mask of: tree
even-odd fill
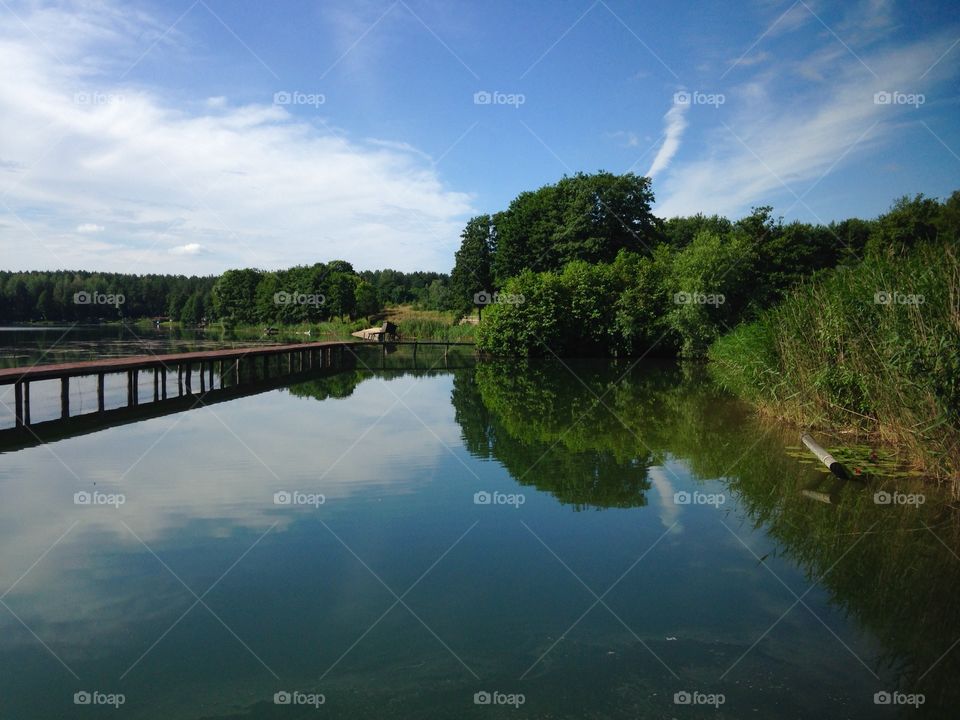
[[[937,224],[940,219],[941,207],[937,200],[918,194],[914,197],[904,196],[895,201],[888,212],[877,219],[874,230],[867,244],[867,253],[874,254],[889,251],[898,253],[917,244],[934,239],[937,235]]]
[[[198,292],[191,294],[183,305],[178,319],[185,324],[196,325],[202,322],[204,318],[204,305],[202,295]]]
[[[651,206],[654,198],[649,179],[632,174],[616,175],[602,171],[591,175],[581,173],[561,179],[558,183],[518,195],[505,211],[494,216],[494,243],[493,274],[498,285],[523,270],[558,270],[570,261],[612,262],[621,249],[648,254],[660,239],[659,221],[652,215]]]
[[[474,299],[477,293],[491,293],[493,289],[493,281],[491,264],[492,258],[492,223],[489,215],[481,215],[470,219],[461,235],[461,246],[455,255],[455,264],[451,274],[449,300],[453,309],[464,313],[475,304]],[[483,304],[478,304],[478,309],[482,316]]]
[[[356,313],[360,316],[369,316],[375,314],[381,307],[378,295],[375,288],[369,283],[358,279],[354,292],[356,305]]]
[[[213,289],[213,296],[214,308],[218,316],[228,323],[234,323],[253,324],[257,322],[257,315],[253,300],[255,296],[257,287],[263,275],[262,271],[251,269],[227,270],[217,281]]]

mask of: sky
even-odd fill
[[[693,2],[604,0],[334,0],[0,1],[0,270],[77,269],[141,273],[215,274],[234,267],[280,268],[344,258],[358,269],[449,270],[467,218],[504,209],[513,197],[577,172],[630,172],[652,176],[658,217],[703,213],[738,217],[763,204],[788,221],[828,222],[847,217],[876,217],[901,195],[919,193],[944,198],[960,187],[960,14],[952,2],[715,0]]]

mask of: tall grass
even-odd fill
[[[353,332],[381,325],[385,319],[396,324],[404,340],[446,340],[472,343],[476,326],[468,324],[458,325],[455,314],[441,311],[416,310],[408,306],[390,307],[377,316],[349,321],[336,318],[325,322],[275,325],[271,334],[265,333],[265,325],[239,325],[226,330],[220,329],[226,338],[241,340],[268,340],[272,342],[282,341],[287,342],[350,339]]]
[[[813,278],[753,323],[741,325],[715,342],[709,350],[712,372],[722,385],[767,411],[806,426],[863,431],[900,447],[930,474],[953,480],[954,490],[960,490],[960,266],[954,247],[922,244],[905,254],[869,258],[854,267],[841,267]]]

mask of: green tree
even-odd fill
[[[470,219],[461,235],[462,240],[460,248],[455,255],[455,264],[450,277],[450,301],[452,308],[460,312],[465,312],[475,305],[474,298],[479,293],[491,293],[493,289],[492,263],[492,222],[489,215],[481,215]],[[477,304],[478,310],[482,314],[483,304]]]
[[[257,313],[253,300],[256,294],[256,289],[263,275],[261,271],[253,269],[226,270],[213,287],[213,296],[214,308],[218,317],[229,323],[253,324],[257,322]]]

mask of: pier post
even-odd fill
[[[179,362],[177,366],[178,384],[178,397],[181,397],[183,394],[183,364]]]
[[[104,394],[105,378],[105,373],[99,372],[97,378],[97,412],[100,413],[104,412],[105,402]]]
[[[23,386],[24,407],[23,414],[23,424],[28,427],[31,423],[31,410],[30,389],[30,385],[29,381],[24,381]]]
[[[220,389],[224,389],[224,367],[223,362],[221,359],[218,363],[218,373],[219,377]]]
[[[200,381],[200,390],[201,394],[206,393],[205,370],[205,366],[204,361],[200,360],[200,365],[199,375]]]
[[[166,400],[167,398],[167,369],[165,364],[162,369],[161,376],[161,399]]]
[[[187,394],[192,394],[192,363],[188,361],[185,365],[185,386]]]
[[[214,374],[213,363],[211,360],[208,364],[208,386],[211,391],[214,389]]]
[[[15,406],[15,426],[19,428],[24,425],[23,418],[23,390],[21,381],[14,384]]]
[[[61,377],[61,419],[68,419],[70,415],[69,404],[69,377]]]
[[[154,368],[153,378],[154,402],[159,402],[159,376],[160,370],[159,366]]]

